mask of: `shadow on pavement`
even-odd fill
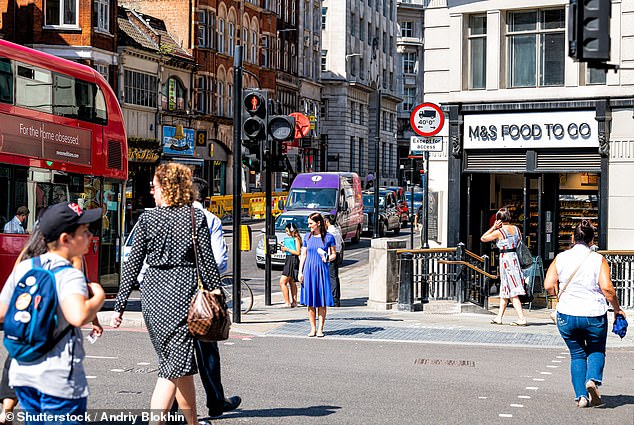
[[[609,409],[627,405],[634,405],[634,396],[621,394],[619,395],[606,395],[604,394],[600,396],[605,405],[603,408]]]
[[[323,417],[335,414],[337,410],[342,408],[339,406],[320,405],[322,406],[313,406],[293,408],[280,408],[248,410],[241,409],[234,412],[228,413],[222,415],[223,419],[237,418],[254,417],[290,417],[294,416],[299,417]]]
[[[369,335],[373,334],[377,332],[385,331],[385,328],[381,327],[366,327],[364,328],[359,327],[355,328],[351,328],[338,330],[328,331],[324,331],[325,336],[343,335],[347,335],[347,336],[364,334]]]
[[[366,306],[367,304],[368,298],[366,297],[360,297],[356,298],[349,298],[341,299],[341,306],[343,307],[347,307]]]

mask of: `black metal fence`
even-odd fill
[[[425,303],[431,300],[453,300],[457,302],[470,302],[488,309],[488,298],[491,282],[499,278],[491,272],[490,259],[486,256],[480,256],[465,249],[464,243],[454,248],[421,249],[413,250],[398,250],[399,262],[399,270],[407,269],[407,274],[400,273],[399,298],[414,303]],[[622,308],[627,309],[634,309],[634,251],[599,251],[606,259],[610,267],[612,281]],[[403,290],[409,292],[402,296]]]

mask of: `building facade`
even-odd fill
[[[539,255],[547,262],[570,245],[570,234],[581,219],[590,219],[597,227],[597,245],[602,249],[629,249],[634,231],[626,213],[634,207],[634,190],[629,183],[634,176],[632,109],[634,105],[634,50],[630,48],[634,27],[626,24],[634,19],[634,3],[613,0],[610,26],[611,64],[621,67],[614,72],[573,61],[567,54],[568,1],[533,0],[452,2],[444,0],[428,1],[425,11],[425,100],[441,104],[446,114],[448,130],[448,149],[443,156],[433,158],[430,167],[430,190],[443,194],[444,211],[456,212],[440,216],[446,229],[440,242],[452,246],[462,241],[477,252],[487,253],[490,247],[479,243],[479,237],[490,225],[490,217],[499,207],[507,206],[512,210],[515,222],[523,229],[534,255]]]
[[[353,171],[366,178],[376,172],[376,146],[379,146],[379,179],[381,184],[396,185],[398,164],[397,155],[396,122],[397,106],[401,99],[396,94],[396,41],[397,33],[396,0],[323,0],[322,5],[322,44],[321,73],[323,86],[321,123],[322,139],[327,148],[327,170],[332,171]]]
[[[410,150],[410,138],[415,135],[410,124],[410,115],[414,107],[423,101],[424,91],[423,40],[424,26],[424,9],[423,0],[399,0],[397,4],[397,18],[398,22],[396,68],[398,94],[403,100],[397,111],[397,127],[399,170],[399,181],[402,186],[415,185],[421,185],[420,167],[418,167],[416,161],[408,158]]]

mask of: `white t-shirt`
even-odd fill
[[[88,397],[88,386],[83,365],[84,351],[81,331],[75,328],[68,332],[47,355],[33,362],[19,362],[13,358],[9,373],[10,386],[26,386],[34,388],[43,393],[57,397],[72,399]],[[59,318],[59,322],[54,335],[59,335],[69,324],[62,313],[61,306],[62,300],[68,296],[77,294],[87,297],[88,292],[85,278],[81,271],[73,268],[66,268],[55,274],[58,299],[57,313]],[[0,294],[0,303],[9,305],[15,287],[20,279],[32,266],[32,259],[21,262],[16,266],[6,282]],[[47,253],[40,257],[43,268],[50,269],[71,263],[57,254]]]
[[[596,317],[604,315],[608,309],[608,304],[599,285],[599,276],[603,258],[600,254],[593,252],[588,256],[589,248],[582,244],[577,244],[572,248],[557,255],[556,260],[556,267],[559,279],[560,292],[577,268],[581,264],[573,278],[560,296],[557,306],[557,311],[566,315]]]

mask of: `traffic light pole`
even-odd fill
[[[410,249],[414,249],[414,234],[415,230],[414,221],[415,215],[416,213],[414,209],[414,158],[410,158],[410,207]]]
[[[272,201],[272,172],[271,167],[272,163],[270,155],[270,146],[265,155],[266,160],[264,161],[265,165],[265,230],[267,245],[266,243],[265,256],[265,305],[268,306],[272,305],[271,295],[272,289],[272,266],[271,255],[272,247],[271,243],[275,237],[275,232],[273,228],[272,211],[271,203]]]
[[[374,188],[374,215],[373,238],[379,238],[379,181],[380,166],[379,161],[381,136],[380,138],[381,124],[381,90],[377,88],[376,93],[376,126],[375,149],[375,173],[373,186]]]
[[[234,301],[233,318],[233,323],[241,323],[241,296],[240,292],[241,272],[241,217],[242,165],[241,116],[241,107],[240,102],[234,101],[234,116],[233,164],[233,272],[234,284],[232,290],[232,296]],[[234,99],[241,99],[243,74],[242,63],[242,46],[236,46],[234,60]]]

